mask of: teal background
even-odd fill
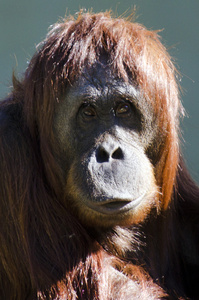
[[[73,0],[33,0],[29,1],[25,0],[0,0],[0,98],[4,97],[8,94],[11,84],[11,77],[13,69],[20,77],[27,66],[27,63],[35,51],[35,47],[45,36],[47,32],[47,28],[61,17],[70,14],[75,14],[80,8],[91,9],[95,12],[103,11],[107,9],[111,9],[119,16],[128,10],[127,14],[136,6],[137,22],[144,24],[147,28],[155,30],[160,29],[165,29],[160,33],[163,42],[174,59],[177,67],[182,75],[182,79],[180,83],[182,87],[182,101],[189,117],[184,118],[182,125],[183,145],[182,147],[189,169],[196,180],[199,182],[199,79],[199,0],[136,0],[138,1],[88,0],[79,1]]]

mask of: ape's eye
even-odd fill
[[[96,113],[95,108],[90,105],[85,104],[82,108],[82,113],[85,117],[89,118],[91,117],[95,117],[96,115]]]
[[[116,114],[117,116],[128,115],[130,112],[131,114],[131,107],[130,103],[122,103],[118,105],[116,110]]]

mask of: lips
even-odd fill
[[[109,215],[116,214],[124,213],[132,209],[134,209],[141,203],[145,193],[135,199],[130,200],[128,199],[103,199],[103,201],[94,202],[94,201],[87,203],[87,204],[91,209],[101,213]]]

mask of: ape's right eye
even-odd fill
[[[92,105],[88,104],[84,104],[81,109],[81,111],[82,115],[86,118],[89,118],[96,117],[96,111],[95,109]]]

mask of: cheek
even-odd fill
[[[76,144],[74,129],[72,125],[72,121],[70,117],[63,111],[64,112],[59,111],[59,113],[56,113],[54,118],[53,127],[53,132],[55,137],[56,143],[55,147],[56,149],[56,157],[58,157],[59,163],[64,173],[67,172],[68,168],[70,167],[71,163],[75,159],[76,155]]]
[[[74,149],[75,142],[74,141],[76,134],[75,136],[76,120],[76,114],[77,108],[75,104],[77,104],[71,101],[70,97],[67,97],[63,99],[57,104],[55,111],[53,121],[53,130],[59,144],[59,149],[63,150]],[[69,154],[74,152],[71,150]]]
[[[68,150],[68,149],[72,143],[70,141],[71,137],[70,135],[71,129],[69,123],[63,120],[64,121],[59,120],[59,122],[55,122],[57,121],[55,120],[53,128],[54,134],[56,138],[59,147],[61,151]]]

